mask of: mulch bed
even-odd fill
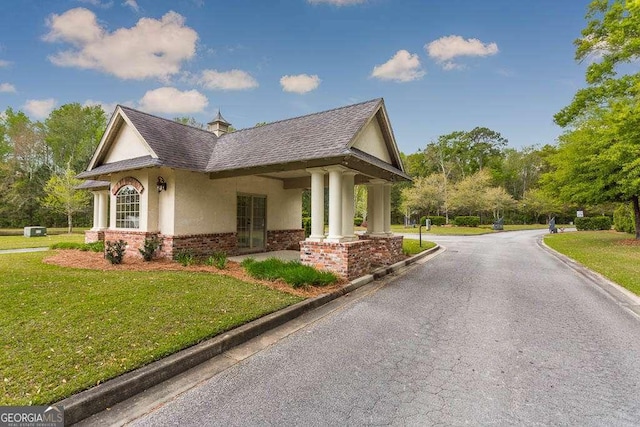
[[[627,239],[616,242],[618,245],[627,246],[640,246],[640,240],[632,239]]]
[[[45,259],[45,263],[64,267],[105,271],[179,271],[202,272],[225,275],[247,282],[260,284],[270,288],[301,297],[308,298],[331,292],[340,288],[346,282],[342,281],[330,286],[301,288],[295,289],[282,281],[268,281],[255,279],[248,275],[239,263],[229,261],[225,269],[220,270],[213,266],[195,265],[185,267],[175,261],[166,259],[157,259],[150,262],[144,262],[141,257],[125,256],[123,263],[118,265],[113,265],[104,258],[102,253],[74,250],[57,250],[55,254]]]

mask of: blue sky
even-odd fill
[[[575,91],[584,85],[584,65],[575,63],[573,40],[580,36],[588,0],[547,0],[525,1],[501,0],[211,0],[5,0],[0,3],[0,110],[10,107],[24,111],[34,119],[43,119],[51,109],[70,102],[99,103],[110,112],[118,102],[164,117],[191,116],[204,123],[212,118],[219,107],[224,117],[237,128],[312,113],[383,96],[400,150],[411,154],[442,134],[484,125],[503,134],[513,147],[552,143],[562,131],[553,124],[552,115],[570,102]]]

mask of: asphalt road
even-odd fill
[[[545,231],[527,231],[468,237],[449,236],[436,239],[448,250],[426,263],[414,268],[376,292],[347,305],[208,380],[133,423],[137,426],[179,425],[183,426],[312,425],[608,425],[640,425],[640,324],[638,318],[594,284],[539,247],[535,239]]]

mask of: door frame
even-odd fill
[[[240,223],[238,220],[238,197],[250,197],[251,202],[250,213],[250,221],[251,225],[249,231],[249,247],[241,247],[238,239],[237,247],[239,252],[262,252],[266,251],[267,245],[267,194],[236,192],[236,233],[238,236]],[[262,247],[253,247],[253,237],[254,233],[253,226],[255,224],[254,219],[254,198],[259,198],[264,199],[264,226],[262,232]]]

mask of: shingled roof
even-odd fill
[[[149,166],[164,166],[173,168],[212,173],[290,163],[351,156],[386,170],[396,176],[408,179],[398,159],[394,166],[349,146],[383,104],[382,98],[370,101],[233,132],[217,137],[211,132],[152,115],[124,106],[118,106],[146,142],[155,155],[102,165],[97,162],[93,168],[80,174],[81,178],[95,177],[118,170],[128,170]]]

